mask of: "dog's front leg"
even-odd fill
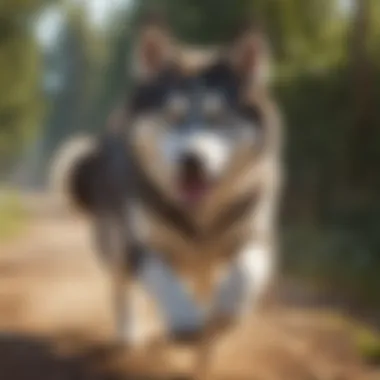
[[[267,286],[274,268],[274,257],[272,247],[270,243],[257,241],[250,241],[242,248],[224,279],[221,283],[216,294],[213,312],[215,317],[240,318],[244,317],[252,311],[252,306],[256,305]]]
[[[136,348],[144,346],[148,337],[150,331],[142,314],[144,302],[146,301],[142,292],[138,285],[140,273],[146,259],[146,253],[145,249],[141,244],[132,242],[127,244],[121,265],[115,268],[114,288],[118,336],[119,340],[124,346]]]
[[[109,218],[106,224],[108,232],[106,243],[107,250],[106,254],[107,262],[111,275],[111,289],[113,309],[115,317],[116,337],[119,344],[131,346],[137,338],[138,310],[137,298],[138,294],[133,290],[133,284],[135,281],[136,263],[141,255],[142,247],[135,243],[122,217],[113,215],[113,218]]]
[[[128,269],[125,264],[128,253],[126,250],[126,241],[123,235],[121,218],[117,217],[112,212],[99,212],[96,216],[94,222],[94,230],[96,249],[99,258],[109,271],[111,278],[111,301],[115,320],[116,336],[118,343],[124,343],[125,339],[125,334],[127,322],[127,295]]]
[[[110,267],[112,279],[112,291],[115,320],[116,330],[116,336],[118,343],[125,344],[129,339],[126,333],[128,323],[129,305],[128,288],[130,278],[128,268],[126,264],[126,258],[128,254],[127,247],[127,243],[123,238],[121,224],[117,223],[113,225],[112,247],[110,257]]]
[[[140,292],[136,291],[134,282],[138,283],[141,290],[147,293],[154,301],[163,323],[164,332],[170,340],[176,340],[200,330],[202,323],[202,315],[201,311],[192,300],[185,286],[172,270],[162,259],[158,253],[143,249],[138,245],[130,247],[128,255],[127,271],[121,272],[115,267],[115,289],[117,312],[120,332],[124,338],[135,346],[146,343],[150,332],[149,326],[142,323],[139,313]]]
[[[217,290],[207,323],[204,329],[203,335],[199,343],[195,370],[197,379],[202,380],[207,378],[213,356],[213,352],[218,335],[239,322],[250,313],[253,305],[259,300],[265,289],[271,274],[273,266],[273,253],[269,244],[263,242],[249,241],[242,249]]]
[[[153,299],[164,322],[165,331],[169,338],[176,340],[182,336],[190,335],[195,332],[200,330],[203,320],[203,314],[191,297],[185,285],[172,269],[160,256],[158,252],[147,252],[138,270],[138,278],[144,288]]]

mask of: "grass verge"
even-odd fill
[[[0,242],[7,241],[16,237],[22,232],[25,227],[27,220],[27,216],[19,196],[17,192],[13,190],[0,190]]]

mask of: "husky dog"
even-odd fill
[[[280,184],[280,161],[281,125],[278,112],[269,94],[265,73],[266,46],[260,31],[246,27],[222,53],[190,68],[183,61],[167,29],[153,22],[142,30],[136,53],[137,82],[130,96],[124,116],[119,118],[121,128],[114,128],[118,118],[114,117],[105,137],[96,142],[84,139],[66,147],[55,170],[65,177],[66,191],[93,219],[99,250],[111,265],[116,285],[116,305],[120,332],[129,343],[137,345],[146,341],[148,328],[142,326],[136,294],[135,283],[152,299],[166,336],[178,339],[197,336],[203,349],[219,328],[233,325],[249,313],[267,287],[275,265],[276,214]],[[205,362],[207,356],[202,348],[200,355]]]

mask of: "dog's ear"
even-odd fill
[[[245,82],[251,85],[268,86],[270,79],[270,61],[269,44],[263,31],[257,24],[251,23],[247,23],[236,33],[228,51],[228,59],[232,67]]]
[[[135,70],[138,77],[142,79],[153,76],[160,72],[171,59],[174,51],[174,43],[169,29],[162,15],[158,14],[149,14],[143,21],[140,27],[139,33],[135,50]]]

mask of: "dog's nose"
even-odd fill
[[[203,166],[201,158],[196,154],[191,152],[187,152],[182,155],[180,160],[180,164],[184,172],[189,174],[192,175],[197,175],[203,172]]]

